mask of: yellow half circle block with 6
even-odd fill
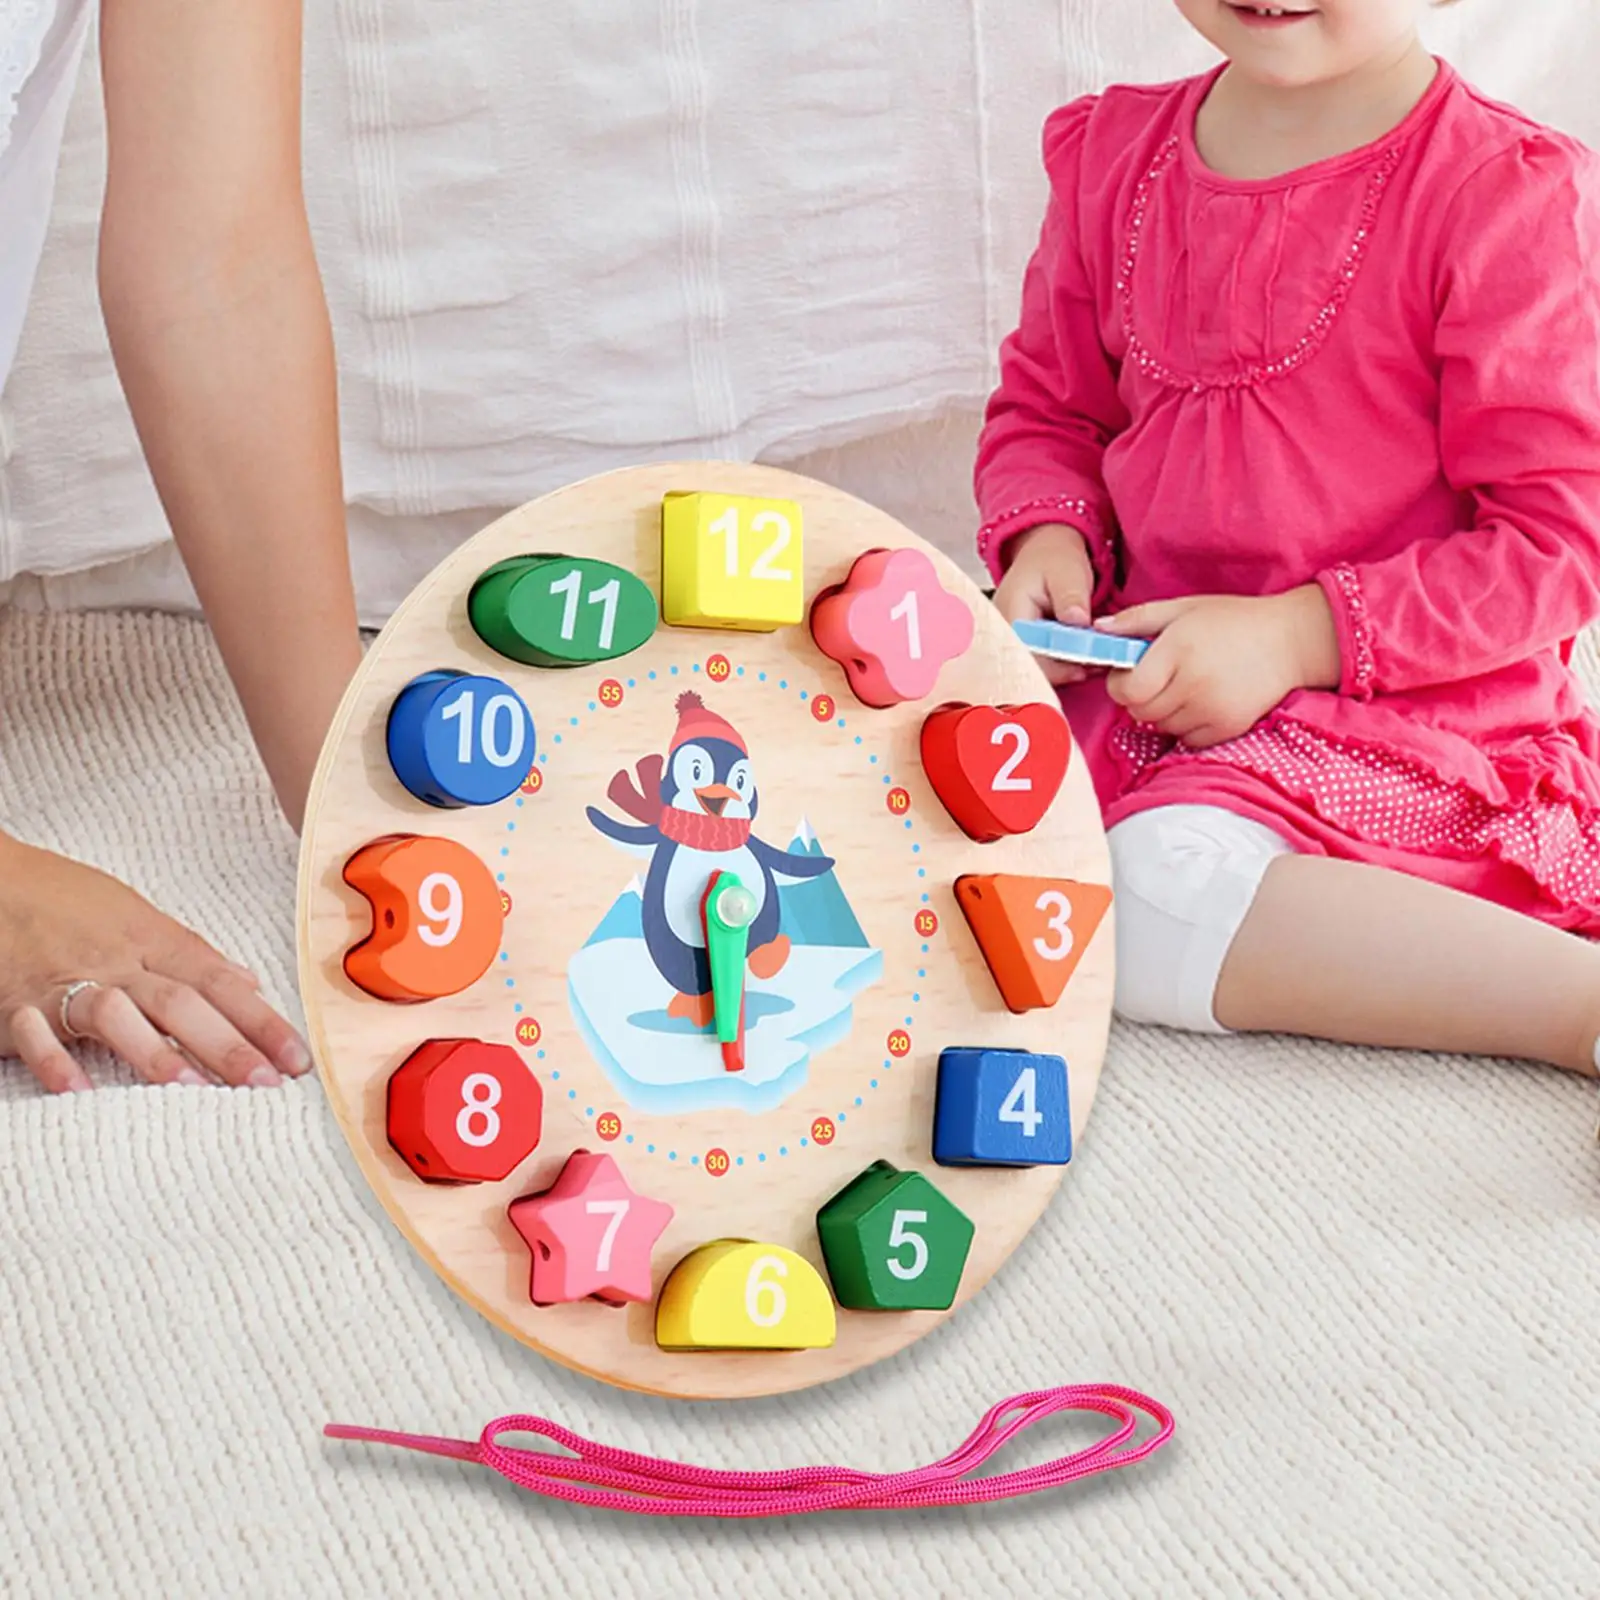
[[[661,1348],[671,1350],[794,1350],[831,1347],[836,1338],[836,1315],[832,1295],[817,1270],[799,1254],[776,1245],[729,1239],[700,1246],[676,1265],[662,1289],[657,1302],[656,1341]]]

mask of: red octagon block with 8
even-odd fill
[[[542,1129],[542,1090],[521,1056],[509,1046],[464,1039],[427,1041],[388,1080],[387,1129],[390,1142],[418,1177],[431,1182],[465,1183],[496,1182],[508,1177],[539,1143]]]

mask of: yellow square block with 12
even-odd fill
[[[795,502],[702,492],[669,493],[663,501],[662,616],[669,625],[715,627],[768,631],[801,622],[805,608],[802,513]]]

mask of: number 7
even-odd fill
[[[630,1207],[630,1200],[625,1199],[593,1200],[586,1203],[585,1210],[588,1215],[607,1215],[611,1218],[604,1230],[599,1247],[595,1269],[600,1272],[609,1272],[615,1238]]]

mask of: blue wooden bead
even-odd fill
[[[527,706],[505,682],[492,677],[439,669],[419,676],[396,697],[388,719],[386,739],[389,761],[399,781],[416,797],[439,808],[493,805],[513,795],[527,774],[535,756],[535,727]]]
[[[950,1166],[1016,1166],[1063,1165],[1071,1161],[1072,1141],[1067,1065],[1062,1057],[1011,1050],[948,1048],[941,1053],[938,1072],[933,1149],[935,1162]]]

